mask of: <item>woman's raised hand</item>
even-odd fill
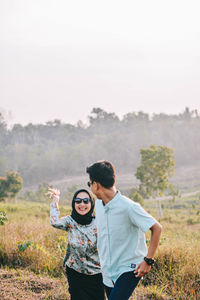
[[[61,192],[57,189],[51,188],[49,186],[47,194],[57,205],[59,203],[60,193]]]

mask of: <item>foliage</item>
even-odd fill
[[[169,177],[173,176],[175,162],[173,155],[173,149],[163,146],[159,146],[153,145],[148,148],[143,148],[140,150],[141,156],[141,165],[137,168],[136,177],[138,179],[141,181],[141,187],[145,189],[146,194],[151,197],[155,195],[162,194],[170,185],[169,181]]]
[[[142,196],[139,192],[135,191],[131,193],[130,192],[129,198],[138,203],[142,205],[143,207],[144,203],[144,200]]]
[[[171,183],[169,186],[169,195],[173,196],[172,197],[172,201],[175,202],[176,200],[176,198],[180,198],[181,197],[181,193],[179,189],[175,188]]]
[[[115,164],[116,168],[119,172],[128,173],[137,168],[140,149],[155,144],[161,144],[174,149],[177,167],[182,166],[196,166],[199,160],[200,146],[200,115],[198,111],[194,111],[187,108],[181,113],[176,115],[160,114],[155,114],[151,116],[144,112],[129,112],[120,119],[115,113],[106,111],[97,107],[92,109],[88,117],[90,123],[82,125],[80,121],[75,125],[64,123],[59,120],[54,120],[50,121],[45,124],[29,124],[24,126],[20,124],[16,124],[11,128],[7,128],[4,120],[0,118],[0,174],[5,174],[7,170],[17,170],[24,180],[25,186],[38,184],[43,181],[47,182],[67,176],[78,175],[84,175],[86,166],[97,160],[104,159],[110,160]]]
[[[0,201],[3,201],[7,196],[7,179],[4,177],[0,177]]]
[[[25,242],[22,244],[18,244],[18,247],[17,245],[18,248],[19,253],[20,252],[24,252],[30,245],[31,247],[31,241],[27,241],[29,242]]]
[[[22,188],[23,184],[23,180],[22,179],[19,175],[18,172],[7,172],[7,175],[5,179],[5,177],[1,177],[0,180],[0,199],[1,201],[6,199],[7,198],[11,199],[15,198],[18,193]]]
[[[72,184],[74,185],[69,186],[65,195],[65,198],[71,202],[72,199],[75,192],[80,188],[77,184]]]
[[[30,190],[26,190],[20,197],[21,200],[37,202],[44,202],[48,203],[50,200],[49,196],[47,195],[48,187],[50,187],[51,186],[47,183],[43,183],[38,185],[38,189],[35,191]]]
[[[163,216],[162,211],[162,207],[159,198],[157,199],[158,195],[162,195],[164,191],[171,187],[172,190],[172,184],[169,183],[169,177],[173,176],[175,162],[173,155],[173,149],[163,146],[159,146],[153,145],[148,148],[144,148],[140,150],[141,156],[141,165],[137,168],[136,177],[137,179],[141,180],[140,189],[146,192],[144,193],[149,197],[155,197],[155,202],[158,209],[158,215],[160,219]],[[157,200],[158,202],[159,206],[157,204]]]
[[[7,187],[8,193],[9,193],[11,198],[14,198],[18,192],[22,189],[23,184],[23,180],[22,179],[19,175],[18,172],[7,172]]]
[[[6,216],[6,213],[4,211],[0,211],[0,225],[4,225],[5,221],[7,221],[8,220]]]

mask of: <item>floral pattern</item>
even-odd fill
[[[72,268],[78,272],[88,275],[93,275],[101,272],[99,258],[97,250],[97,235],[96,222],[94,218],[89,225],[81,225],[76,222],[70,215],[60,218],[60,212],[53,201],[50,205],[50,223],[53,227],[64,230],[68,232],[68,243],[66,251],[65,259],[64,260],[64,264],[71,268]]]

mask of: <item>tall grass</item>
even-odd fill
[[[0,204],[0,210],[4,210],[7,214],[8,220],[3,226],[0,226],[0,265],[12,268],[24,268],[32,271],[37,274],[43,273],[53,277],[63,277],[63,269],[62,265],[67,241],[67,236],[66,232],[52,228],[49,224],[49,208],[47,204],[27,203],[21,203],[17,204]],[[200,224],[188,224],[188,211],[180,210],[166,210],[165,215],[165,219],[161,222],[163,226],[163,232],[156,258],[156,262],[151,271],[143,280],[141,284],[152,291],[152,296],[157,290],[157,293],[168,295],[170,299],[200,299]],[[69,207],[61,207],[61,215],[70,214]],[[152,214],[155,214],[150,205],[148,208]],[[147,235],[147,240],[149,239],[150,231]],[[193,215],[190,211],[190,217],[193,218]],[[194,216],[196,218],[195,211]]]
[[[185,241],[180,241],[178,240],[174,243],[166,243],[159,248],[161,249],[158,250],[156,262],[151,271],[144,279],[143,282],[144,285],[155,285],[159,287],[164,292],[172,297],[172,299],[200,299],[200,248],[199,241],[192,243],[188,243]]]
[[[45,205],[29,204],[9,205],[3,205],[3,209],[7,212],[8,218],[8,223],[0,228],[0,264],[5,266],[14,267],[24,267],[36,273],[44,272],[51,276],[58,277],[63,274],[62,262],[64,255],[67,242],[67,236],[65,232],[56,230],[49,225],[49,208]],[[69,212],[66,208],[66,213],[70,213]]]

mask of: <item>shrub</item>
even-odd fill
[[[144,203],[144,200],[140,193],[138,192],[134,192],[132,195],[131,193],[129,197],[131,197],[129,198],[136,202],[142,205],[143,207]]]
[[[4,211],[0,211],[0,225],[4,225],[5,221],[7,221],[8,220],[6,216],[6,213]]]

